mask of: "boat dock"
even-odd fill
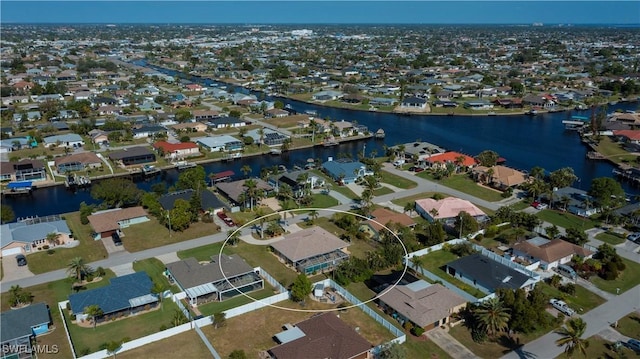
[[[572,116],[571,119],[567,120],[563,120],[562,122],[565,126],[566,131],[567,130],[578,130],[582,129],[588,125],[590,121],[591,120],[587,117],[583,116]]]
[[[9,182],[5,190],[1,191],[3,195],[26,195],[31,194],[32,190],[36,187],[32,185],[32,181],[18,181],[16,182]]]
[[[190,163],[186,161],[179,161],[175,163],[175,167],[179,170],[182,170],[195,167],[198,166],[194,163]]]

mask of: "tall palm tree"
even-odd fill
[[[586,322],[584,322],[582,318],[574,318],[565,323],[567,324],[554,332],[562,336],[555,343],[559,346],[565,346],[565,352],[570,358],[577,349],[580,352],[584,355],[586,355],[586,349],[589,345],[589,342],[585,339],[581,338],[586,329]]]
[[[83,277],[87,274],[91,272],[91,268],[85,263],[83,257],[74,257],[67,266],[67,272],[74,277],[79,281],[81,281]]]
[[[318,211],[316,210],[311,210],[308,214],[309,218],[311,218],[311,223],[317,219],[319,215]]]
[[[404,212],[409,212],[409,215],[411,215],[413,211],[414,211],[416,207],[415,206],[415,202],[411,201],[409,202],[407,202],[404,207]]]
[[[411,262],[413,266],[413,268],[415,273],[418,274],[418,268],[419,268],[424,264],[424,260],[422,257],[418,256],[414,256],[411,258]]]
[[[481,328],[487,332],[493,338],[497,332],[504,330],[508,327],[508,323],[510,319],[510,315],[507,308],[505,308],[498,298],[495,297],[483,302],[480,306],[475,309],[474,314]]]
[[[245,179],[252,171],[252,168],[248,165],[244,165],[241,169],[241,171],[245,175]]]
[[[246,179],[243,186],[247,188],[246,192],[246,196],[250,203],[250,209],[253,210],[253,205],[254,199],[256,196],[257,183],[255,180],[251,179]]]
[[[93,323],[93,328],[95,329],[97,322],[96,318],[103,315],[104,314],[102,310],[99,306],[94,304],[89,306],[85,307],[84,312],[86,314],[90,317]]]

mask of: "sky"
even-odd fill
[[[340,1],[321,1],[313,0],[291,1],[216,1],[212,0],[194,1],[56,1],[0,0],[0,24],[15,23],[151,23],[264,24],[353,24],[357,23],[382,24],[528,24],[536,23],[551,24],[640,24],[640,1],[525,1],[521,0],[501,1],[453,1],[395,1],[391,0],[373,1],[344,0]]]

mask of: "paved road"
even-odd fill
[[[636,311],[640,308],[640,284],[622,294],[614,297],[603,304],[590,311],[582,316],[587,325],[583,338],[587,338],[599,333],[605,329],[610,325],[631,312]],[[502,357],[506,359],[527,358],[554,358],[563,352],[564,348],[556,346],[555,342],[560,336],[553,331],[525,345],[521,348]]]

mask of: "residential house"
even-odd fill
[[[228,135],[221,135],[217,136],[203,137],[196,139],[196,143],[202,146],[207,149],[211,152],[234,151],[240,151],[243,149],[244,143],[236,138],[232,136]]]
[[[414,220],[404,213],[400,213],[384,208],[378,208],[371,212],[371,219],[368,220],[362,223],[360,227],[360,231],[367,233],[369,237],[378,240],[384,231],[389,231],[384,227],[392,223],[400,224],[403,227],[413,228],[416,224]]]
[[[550,203],[556,207],[561,208],[573,214],[584,217],[588,217],[600,212],[600,208],[595,204],[595,200],[593,197],[589,196],[587,192],[583,190],[571,187],[564,187],[553,191],[553,198],[551,201],[547,194],[540,196],[550,201]]]
[[[397,100],[392,98],[374,97],[369,100],[369,104],[373,106],[393,106],[397,104]]]
[[[485,100],[474,100],[472,101],[466,101],[464,104],[464,108],[466,108],[474,110],[484,110],[493,109],[494,105],[493,103]]]
[[[490,167],[480,166],[475,167],[472,171],[472,173],[476,181],[487,184],[495,188],[503,191],[517,186],[525,182],[527,177],[524,173],[508,167],[500,165]]]
[[[190,84],[185,85],[185,89],[188,91],[194,91],[199,92],[204,91],[204,89],[200,84],[192,83]]]
[[[517,242],[512,247],[514,257],[521,257],[532,263],[539,262],[539,267],[544,270],[550,270],[557,267],[562,264],[570,263],[574,256],[580,257],[584,260],[591,258],[594,253],[588,249],[560,239],[549,240],[538,236],[527,240]]]
[[[284,239],[271,244],[272,249],[282,262],[291,267],[295,268],[298,272],[310,275],[326,271],[330,271],[349,258],[349,254],[345,250],[350,244],[342,240],[320,227],[316,226],[286,235]]]
[[[107,143],[109,142],[108,137],[109,132],[97,129],[92,129],[92,130],[88,132],[88,134],[91,138],[92,142],[95,144],[100,144]]]
[[[455,197],[448,197],[438,200],[430,198],[424,199],[419,199],[415,201],[416,211],[424,218],[431,222],[439,221],[452,222],[463,212],[465,212],[475,218],[478,222],[482,222],[487,219],[487,215],[480,209],[472,203],[466,200]]]
[[[466,155],[453,151],[449,151],[444,153],[437,153],[430,156],[425,159],[429,166],[433,168],[440,169],[446,168],[450,164],[454,166],[459,170],[466,170],[470,169],[475,166],[477,162],[473,157]]]
[[[218,111],[212,110],[195,110],[191,113],[195,121],[204,121],[214,119],[220,117],[220,113]]]
[[[415,97],[405,97],[402,101],[400,105],[402,108],[419,109],[425,109],[427,106],[427,100],[423,98]]]
[[[289,137],[281,133],[268,128],[262,128],[262,134],[260,134],[260,129],[254,129],[247,132],[246,136],[252,137],[254,139],[254,143],[261,143],[268,146],[273,146],[280,145]]]
[[[43,144],[46,149],[53,146],[59,147],[74,148],[81,148],[85,144],[83,139],[80,135],[73,133],[69,133],[71,134],[56,135],[43,138]]]
[[[144,310],[147,310],[157,305],[159,300],[156,294],[152,293],[153,284],[146,272],[137,272],[112,278],[111,277],[109,285],[89,290],[82,291],[69,295],[70,314],[75,315],[77,320],[88,320],[89,316],[85,312],[86,308],[93,305],[97,305],[101,309],[103,314],[95,319],[98,322],[106,321],[112,318],[114,319],[124,315],[132,315]]]
[[[185,292],[191,306],[197,306],[212,301],[223,301],[239,295],[264,288],[264,280],[260,277],[259,272],[249,265],[238,255],[211,255],[211,262],[202,265],[193,257],[176,262],[168,263],[166,267],[169,278],[177,283],[181,290]]]
[[[137,128],[132,129],[133,137],[135,139],[148,138],[153,137],[159,134],[167,134],[167,130],[165,127],[156,125],[147,125],[149,126],[144,126]]]
[[[424,162],[433,155],[440,153],[444,153],[446,151],[444,149],[436,145],[430,143],[424,142],[412,142],[393,147],[396,152],[396,156],[403,158],[409,158],[416,162]]]
[[[179,132],[204,132],[206,131],[208,127],[204,124],[200,122],[184,122],[186,123],[181,123],[170,126],[175,130]]]
[[[164,157],[173,160],[186,158],[191,157],[200,156],[199,147],[196,143],[190,142],[171,143],[164,141],[159,141],[153,144],[153,146],[159,153],[164,154]]]
[[[336,91],[329,90],[325,91],[322,91],[315,93],[312,95],[312,99],[317,101],[321,101],[336,100],[344,96],[344,93],[340,91]]]
[[[131,147],[109,153],[109,157],[114,163],[118,163],[124,166],[134,165],[154,162],[156,161],[156,157],[154,153],[146,147],[137,146],[135,147]]]
[[[368,170],[364,164],[358,161],[346,160],[347,159],[335,160],[330,159],[329,161],[323,163],[322,166],[323,171],[335,181],[345,184],[355,183],[359,179],[372,174],[372,172]]]
[[[539,95],[530,94],[525,96],[522,100],[522,104],[534,107],[538,107],[547,109],[555,107],[556,105],[555,101],[549,96]]]
[[[17,309],[13,309],[0,313],[0,327],[3,329],[0,332],[0,345],[2,349],[2,358],[29,359],[37,357],[35,348],[32,347],[37,341],[36,337],[47,333],[52,325],[52,321],[50,311],[46,303],[41,302]]]
[[[357,359],[373,359],[372,344],[366,340],[355,330],[347,325],[334,313],[321,313],[294,325],[288,324],[283,325],[286,330],[275,335],[279,345],[268,350],[271,359],[324,358]]]
[[[144,87],[136,89],[135,92],[136,95],[156,96],[160,94],[160,90],[157,87],[153,86],[146,86],[148,87]]]
[[[79,171],[98,168],[102,167],[103,163],[101,159],[93,152],[82,152],[80,153],[67,155],[67,156],[58,157],[54,158],[55,167],[59,173],[63,173],[71,171]]]
[[[19,181],[42,181],[47,180],[47,175],[46,168],[42,160],[23,159],[17,162],[0,162],[0,172],[2,175],[2,180]]]
[[[522,288],[528,291],[534,288],[536,282],[540,280],[540,276],[530,271],[522,270],[522,267],[514,263],[507,259],[496,256],[491,257],[481,253],[475,253],[470,255],[457,259],[445,265],[445,272],[454,277],[488,294],[493,293],[498,289],[502,288],[515,290],[516,289]]]
[[[320,187],[324,185],[324,180],[318,176],[314,176],[312,172],[304,170],[288,172],[270,178],[268,182],[277,192],[282,184],[286,184],[292,188],[294,196],[298,197],[303,196],[304,188],[313,189]],[[299,180],[303,174],[307,176],[306,182],[302,184]]]
[[[498,98],[493,101],[493,103],[497,106],[504,107],[502,108],[509,109],[521,109],[523,106],[522,99],[516,98]]]
[[[240,205],[246,200],[250,200],[247,198],[242,199],[247,190],[245,183],[246,180],[237,180],[239,181],[227,182],[222,182],[215,184],[218,191],[236,204]],[[252,179],[256,184],[256,189],[261,190],[267,193],[267,194],[273,191],[273,187],[266,182],[261,179],[257,178]]]
[[[233,128],[237,128],[242,127],[248,125],[246,120],[233,117],[221,117],[210,120],[206,123],[209,127],[214,129]]]
[[[88,216],[89,223],[92,229],[92,235],[94,240],[98,240],[111,237],[115,232],[122,237],[123,235],[121,229],[137,224],[149,221],[148,214],[141,205],[136,207],[120,208],[100,211]]]
[[[69,243],[74,240],[71,232],[65,220],[58,220],[46,221],[37,219],[35,220],[28,220],[0,225],[0,240],[2,253],[2,257],[20,254],[27,254],[35,251],[45,245],[52,247],[56,245]],[[53,233],[57,234],[57,238],[53,241],[48,240],[47,236]]]
[[[394,286],[379,297],[378,301],[382,309],[394,317],[403,325],[408,322],[425,330],[429,330],[449,323],[451,316],[458,312],[466,306],[466,300],[447,288],[438,283],[430,284],[422,279],[409,284]]]
[[[213,215],[227,208],[227,206],[210,191],[205,189],[199,190],[200,202],[200,210],[203,212],[208,212]],[[163,209],[167,211],[172,211],[178,198],[189,202],[196,192],[194,189],[187,189],[166,194],[159,197],[158,200]]]
[[[273,108],[274,109],[267,110],[266,113],[266,117],[271,118],[280,118],[289,116],[289,112],[285,110],[281,109]]]

